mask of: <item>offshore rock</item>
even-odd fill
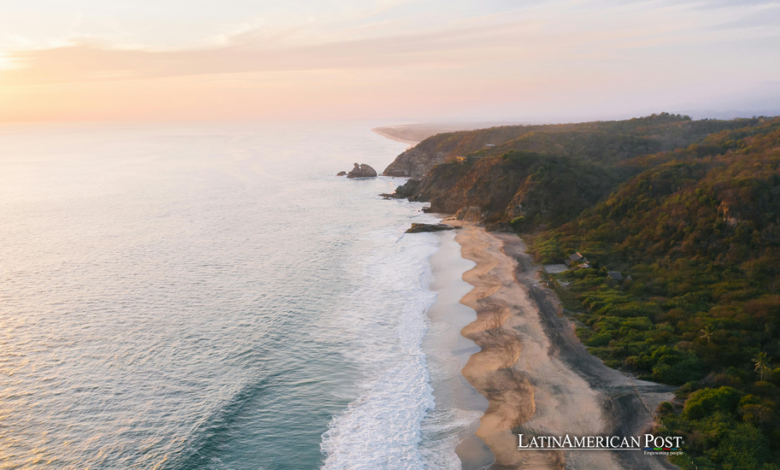
[[[377,177],[377,173],[370,165],[354,163],[354,168],[347,174],[347,178],[360,178]]]
[[[413,223],[410,229],[405,232],[408,233],[435,232],[441,231],[452,230],[456,228],[446,224],[423,224]]]

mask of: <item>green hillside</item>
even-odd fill
[[[780,118],[693,121],[683,116],[663,114],[631,120],[516,129],[504,128],[434,136],[405,155],[414,158],[418,169],[436,159],[424,177],[411,179],[397,191],[397,196],[431,203],[431,210],[485,223],[488,230],[514,230],[526,236],[531,252],[543,263],[562,263],[570,253],[581,252],[591,263],[589,268],[566,272],[550,278],[565,306],[579,322],[578,335],[589,349],[609,366],[629,371],[645,379],[681,386],[674,404],[663,404],[659,410],[662,432],[685,436],[686,455],[672,460],[685,469],[780,469],[780,198]],[[486,148],[484,143],[500,135],[507,140]]]
[[[592,267],[555,276],[558,283],[570,283],[564,291],[569,305],[584,326],[577,331],[584,343],[610,366],[629,370],[651,380],[682,386],[678,397],[687,400],[682,411],[666,405],[661,411],[666,432],[685,435],[693,457],[673,461],[684,468],[770,469],[780,463],[780,421],[776,404],[780,403],[780,183],[780,119],[756,121],[756,125],[715,133],[694,146],[621,161],[612,171],[639,172],[598,203],[561,226],[529,237],[530,245],[540,262],[560,263],[566,255],[579,250],[591,263]],[[624,279],[614,280],[607,272],[618,271]]]
[[[421,155],[443,155],[453,145],[462,146],[469,142],[480,142],[500,131],[508,133],[509,129],[524,130],[524,134],[495,147],[483,148],[464,157],[434,165],[423,178],[413,179],[398,190],[398,195],[420,201],[431,201],[431,211],[455,213],[464,208],[477,208],[479,222],[486,222],[491,229],[508,228],[510,223],[525,228],[542,224],[557,226],[568,221],[609,194],[622,182],[644,169],[642,162],[634,161],[637,157],[687,147],[693,143],[701,143],[713,132],[758,126],[758,119],[724,121],[710,120],[692,121],[686,116],[664,114],[622,121],[599,122],[550,126],[517,126],[434,136],[400,156],[398,160],[415,155],[415,168],[420,167]],[[434,143],[440,144],[431,150]]]
[[[485,129],[437,134],[424,140],[414,147],[402,153],[383,172],[384,176],[423,177],[438,164],[453,162],[458,157],[473,156],[479,158],[500,157],[510,151],[519,150],[611,162],[640,155],[683,147],[703,139],[710,134],[724,130],[731,130],[751,124],[752,120],[706,120],[692,121],[689,117],[662,113],[657,115],[621,121],[604,121],[550,125],[502,126]]]

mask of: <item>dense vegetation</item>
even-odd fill
[[[685,469],[780,469],[780,391],[780,192],[780,119],[746,121],[740,129],[719,130],[697,144],[621,161],[602,171],[613,178],[634,175],[595,205],[588,204],[593,196],[582,197],[581,205],[589,207],[562,225],[529,236],[530,247],[543,263],[558,263],[577,250],[591,262],[591,267],[557,275],[552,278],[565,304],[582,326],[576,331],[585,344],[609,366],[631,371],[646,379],[680,386],[677,404],[665,404],[660,408],[662,432],[685,435],[687,455],[672,461]],[[521,220],[514,224],[520,231],[539,227]],[[572,184],[589,187],[587,175]],[[539,212],[553,224],[561,222]]]
[[[726,121],[691,121],[687,116],[664,114],[624,121],[602,122],[548,126],[517,126],[434,136],[420,144],[414,151],[420,152],[436,143],[435,152],[454,151],[499,135],[505,136],[523,131],[521,136],[494,147],[478,146],[479,150],[460,158],[436,165],[420,180],[412,180],[398,191],[398,195],[416,200],[431,202],[431,209],[437,212],[454,213],[463,208],[478,208],[481,221],[487,222],[490,228],[508,228],[512,220],[516,226],[525,224],[525,228],[544,224],[556,226],[568,221],[612,192],[618,184],[643,170],[646,162],[632,160],[641,156],[666,152],[701,142],[712,132],[757,126],[758,119]]]
[[[549,125],[504,126],[478,130],[443,133],[427,138],[411,149],[403,153],[384,171],[384,175],[421,177],[426,175],[435,165],[453,162],[457,157],[499,158],[506,153],[515,150],[528,151],[598,161],[606,163],[633,157],[687,146],[703,139],[710,134],[724,130],[731,130],[748,125],[753,120],[705,120],[693,121],[689,117],[663,113],[658,115],[621,121],[604,121],[581,123]]]
[[[564,305],[579,323],[578,336],[606,365],[632,372],[645,379],[679,386],[676,400],[659,408],[661,432],[686,436],[685,455],[672,461],[686,469],[780,469],[780,291],[780,118],[693,121],[684,116],[664,114],[631,120],[550,126],[516,126],[432,136],[407,155],[422,169],[428,157],[436,163],[423,178],[410,180],[397,195],[430,202],[432,211],[451,213],[485,223],[489,229],[512,229],[525,234],[534,255],[543,263],[560,263],[577,250],[590,261],[590,267],[550,277]]]

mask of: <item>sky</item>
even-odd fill
[[[725,117],[730,113],[780,113],[780,0],[571,0],[567,1],[451,0],[130,0],[8,0],[0,3],[0,122],[33,121],[226,120],[265,119],[303,120],[348,119],[560,121],[622,117],[666,111]]]

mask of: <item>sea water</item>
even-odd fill
[[[425,314],[436,299],[430,260],[442,240],[434,234],[404,234],[412,222],[436,222],[418,203],[380,198],[404,180],[385,178],[349,180],[334,174],[363,162],[381,171],[405,146],[369,132],[374,123],[363,122],[106,125],[7,125],[0,127],[0,465],[4,468],[303,469],[460,469],[455,449],[482,413],[447,397],[448,382],[459,372],[437,336],[442,328]]]

